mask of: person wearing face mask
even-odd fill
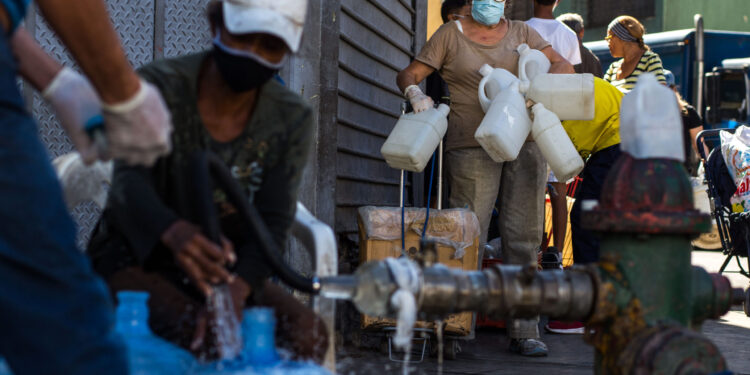
[[[476,213],[481,227],[480,241],[481,246],[486,240],[492,209],[500,191],[499,223],[504,259],[509,264],[536,264],[537,252],[542,240],[544,201],[543,197],[547,174],[544,160],[537,145],[532,141],[525,143],[516,161],[496,164],[474,139],[474,134],[484,116],[477,93],[481,76],[478,71],[483,64],[505,69],[517,75],[519,55],[515,50],[522,42],[541,51],[551,60],[551,73],[574,73],[573,67],[561,56],[534,30],[523,22],[504,19],[504,9],[509,0],[473,0],[470,16],[445,24],[433,35],[413,62],[397,75],[397,83],[417,113],[430,108],[434,103],[417,85],[436,69],[447,83],[451,94],[451,110],[445,143],[446,149],[447,178],[450,190],[450,207],[468,207]],[[539,338],[538,319],[512,320],[508,328],[511,351],[528,356],[547,356],[547,347]]]
[[[147,290],[150,294],[150,326],[156,334],[191,351],[197,356],[210,359],[218,357],[217,344],[211,329],[215,319],[209,313],[205,302],[216,284],[228,283],[237,312],[249,305],[273,306],[279,326],[277,332],[279,343],[300,358],[321,361],[327,348],[324,323],[312,311],[278,286],[268,281],[271,271],[253,235],[248,234],[236,211],[222,192],[214,191],[213,196],[223,236],[220,243],[214,243],[205,236],[195,222],[190,222],[183,213],[183,172],[190,154],[197,150],[210,150],[223,161],[261,214],[276,243],[283,244],[294,217],[300,180],[314,137],[313,111],[303,99],[272,78],[284,63],[288,55],[299,49],[308,0],[214,0],[208,4],[208,15],[214,38],[212,50],[152,63],[141,68],[139,74],[158,88],[172,113],[174,126],[172,154],[160,159],[149,169],[116,164],[108,204],[90,242],[89,253],[96,271],[103,275],[113,293],[122,290]]]

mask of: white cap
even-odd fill
[[[308,0],[223,0],[223,12],[225,27],[231,34],[267,33],[281,38],[293,53],[298,51],[304,25]]]

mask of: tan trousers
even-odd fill
[[[511,162],[495,163],[481,147],[453,150],[446,152],[447,175],[450,191],[449,203],[452,208],[468,208],[474,211],[478,218],[481,230],[480,239],[481,249],[487,240],[487,234],[492,211],[499,194],[499,229],[502,240],[503,261],[507,264],[528,264],[537,262],[537,254],[543,235],[544,203],[544,191],[547,179],[547,166],[535,142],[527,142],[521,150],[517,159]],[[515,320],[508,326],[509,337],[514,338],[539,338],[538,317],[531,319]]]

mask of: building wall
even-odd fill
[[[664,25],[664,31],[671,30],[693,28],[693,18],[694,14],[703,14],[705,27],[708,29],[750,32],[750,1],[746,0],[665,0]]]

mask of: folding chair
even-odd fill
[[[737,189],[733,179],[730,175],[721,153],[719,132],[724,130],[734,134],[735,129],[714,129],[701,131],[696,138],[697,148],[701,157],[704,161],[705,175],[708,196],[711,203],[711,212],[716,222],[718,231],[722,246],[722,251],[726,258],[718,273],[723,273],[731,260],[735,258],[739,267],[740,271],[733,271],[750,278],[750,241],[750,212],[736,213],[732,212],[732,206],[729,199]],[[746,270],[740,257],[748,257]],[[704,144],[711,149],[709,156],[705,154]]]

